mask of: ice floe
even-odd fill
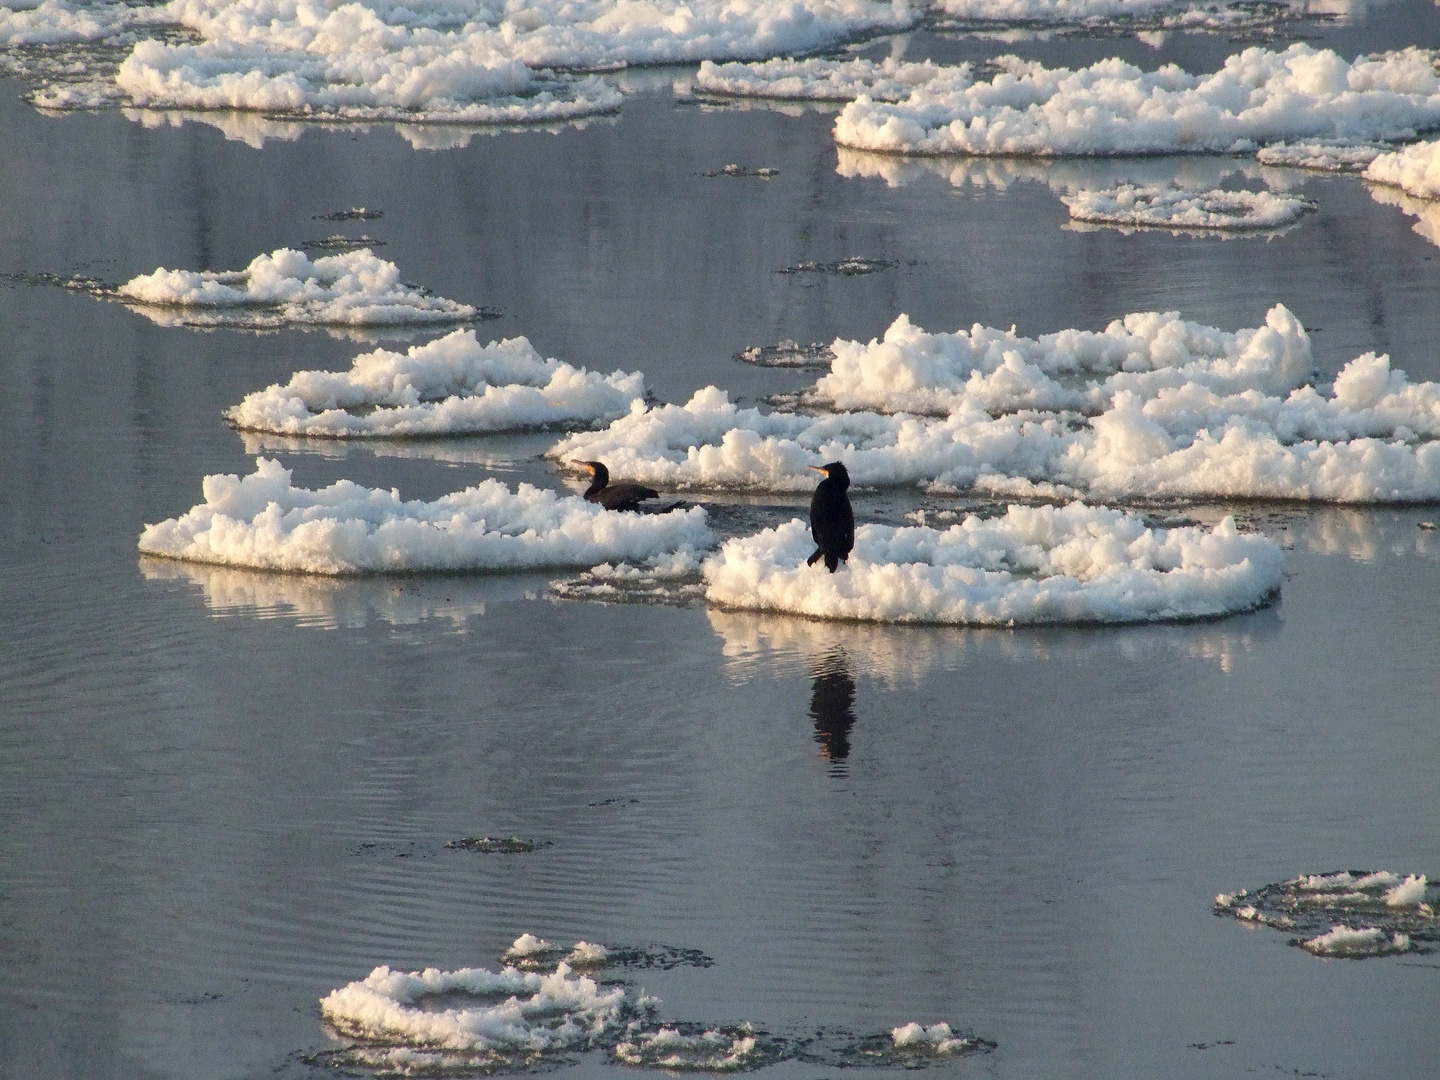
[[[695,87],[703,92],[736,96],[818,101],[850,101],[863,93],[877,101],[902,101],[917,89],[948,73],[964,72],[967,78],[971,70],[968,64],[947,68],[929,61],[909,62],[893,58],[878,61],[860,60],[776,59],[758,63],[702,63],[695,79]]]
[[[1264,165],[1291,167],[1326,172],[1339,172],[1362,171],[1377,157],[1385,153],[1390,148],[1389,144],[1338,141],[1312,140],[1292,143],[1281,142],[1262,147],[1257,154],[1258,160]]]
[[[637,406],[602,431],[572,434],[548,452],[552,458],[604,459],[617,474],[645,483],[676,488],[802,491],[814,486],[806,467],[818,461],[843,459],[856,485],[928,485],[937,490],[981,489],[1018,497],[1155,498],[1260,498],[1348,503],[1423,502],[1440,497],[1440,383],[1413,383],[1384,356],[1366,354],[1346,364],[1325,394],[1316,385],[1308,336],[1293,314],[1277,304],[1263,326],[1232,332],[1185,321],[1175,313],[1137,313],[1115,321],[1102,332],[1067,330],[1035,339],[980,326],[951,335],[926,333],[901,315],[879,341],[834,343],[832,369],[798,400],[813,408],[851,411],[806,413],[740,408],[715,386],[700,390],[685,405]]]
[[[351,1044],[306,1057],[308,1064],[392,1074],[462,1074],[534,1071],[562,1063],[585,1051],[605,1051],[618,1063],[640,1068],[729,1073],[790,1060],[840,1068],[858,1066],[917,1067],[959,1054],[993,1050],[993,1041],[953,1033],[948,1024],[900,1026],[890,1033],[856,1037],[836,1028],[795,1036],[772,1035],[750,1024],[712,1025],[658,1019],[659,1001],[623,980],[592,978],[599,969],[709,967],[712,959],[693,949],[593,945],[585,942],[562,947],[528,933],[521,935],[504,955],[500,972],[479,968],[401,972],[384,966],[320,999],[321,1014],[331,1033]],[[579,973],[582,963],[592,974]]]
[[[80,57],[52,77],[34,64],[35,103],[48,108],[94,107],[114,102],[161,109],[238,109],[314,119],[388,119],[428,122],[491,123],[547,121],[614,110],[623,98],[611,80],[556,69],[608,70],[635,64],[759,58],[814,51],[869,32],[904,29],[920,15],[903,0],[590,0],[578,4],[549,0],[454,0],[412,8],[386,0],[330,5],[313,0],[176,0],[148,9],[113,3],[78,5],[51,0],[30,11],[0,10],[0,43],[99,43],[129,51],[117,65],[106,56]]]
[[[1321,957],[1362,958],[1417,951],[1430,952],[1440,945],[1440,891],[1422,874],[1402,875],[1387,871],[1344,871],[1301,876],[1256,890],[1218,895],[1215,902],[1215,914],[1230,916],[1246,924],[1265,925],[1294,935],[1289,942]]]
[[[1320,139],[1397,140],[1440,125],[1440,83],[1428,50],[1413,48],[1348,61],[1333,52],[1298,43],[1281,52],[1252,47],[1229,57],[1219,72],[1195,76],[1171,64],[1149,73],[1114,57],[1082,69],[1050,68],[1011,56],[998,59],[999,74],[980,82],[959,67],[916,90],[902,102],[886,103],[861,96],[842,109],[833,131],[840,145],[888,153],[1074,155],[1251,151],[1266,143]]]
[[[1364,171],[1364,178],[1379,183],[1399,187],[1410,195],[1425,199],[1440,199],[1440,141],[1421,142],[1375,157]]]
[[[523,336],[480,346],[473,329],[462,329],[403,353],[380,349],[356,356],[350,371],[299,371],[288,381],[251,394],[225,414],[229,422],[243,430],[280,434],[331,437],[412,437],[517,430],[563,424],[588,425],[622,416],[646,396],[642,373],[616,371],[606,376],[541,356]]]
[[[114,290],[113,296],[136,306],[158,322],[188,325],[264,328],[286,325],[340,326],[357,327],[456,322],[473,319],[480,314],[476,307],[433,295],[401,282],[397,266],[364,249],[312,260],[299,250],[283,248],[255,257],[243,271],[221,272],[157,269],[153,273],[137,276]]]
[[[702,1025],[676,1025],[662,1026],[655,1031],[635,1030],[614,1047],[615,1059],[626,1065],[677,1071],[725,1072],[754,1069],[779,1060],[784,1052],[756,1032],[751,1024],[706,1028]]]
[[[728,608],[784,612],[819,618],[887,622],[1006,626],[1057,623],[1118,623],[1211,617],[1259,607],[1279,589],[1283,559],[1279,548],[1261,534],[1240,534],[1228,517],[1212,531],[1199,528],[1151,529],[1136,514],[1073,503],[1063,507],[1010,507],[1005,515],[987,520],[974,515],[944,531],[925,527],[860,526],[846,572],[818,575],[804,563],[814,547],[807,524],[799,520],[751,536],[729,540],[703,566],[709,602]]]
[[[618,1027],[635,1010],[624,987],[602,986],[562,963],[553,973],[524,972],[512,967],[496,973],[483,968],[402,972],[381,965],[364,978],[332,992],[320,1001],[321,1016],[338,1033],[409,1052],[442,1051],[467,1054],[467,1064],[510,1065],[525,1064],[553,1051],[583,1049]],[[470,997],[467,1003],[449,1008],[424,1008],[424,999],[443,995]]]
[[[1223,4],[1192,0],[937,0],[936,8],[954,20],[977,27],[993,24],[1027,27],[1053,27],[1080,26],[1100,30],[1121,30],[1143,35],[1147,29],[1251,31],[1310,16],[1315,5],[1298,2]]]
[[[565,566],[586,567],[606,561],[641,561],[681,550],[693,552],[710,547],[714,541],[702,508],[650,514],[612,512],[582,500],[522,484],[515,491],[493,479],[429,502],[403,501],[396,490],[367,489],[344,479],[317,491],[292,486],[290,469],[263,457],[249,476],[222,474],[207,476],[202,484],[205,501],[178,518],[145,527],[138,544],[142,554],[260,569],[335,575],[432,571],[512,571]]]
[[[1277,229],[1293,223],[1316,207],[1313,202],[1297,196],[1242,190],[1215,189],[1203,192],[1172,188],[1124,185],[1111,189],[1082,191],[1061,198],[1075,221],[1123,226],[1178,229],[1241,230]]]

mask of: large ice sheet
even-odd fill
[[[1401,188],[1408,194],[1421,198],[1432,199],[1440,198],[1440,140],[1417,143],[1375,158],[1364,171],[1364,179]]]
[[[862,149],[907,154],[965,154],[1086,155],[1244,151],[1271,142],[1321,139],[1396,140],[1440,125],[1440,83],[1427,50],[1413,48],[1347,61],[1333,52],[1298,43],[1281,52],[1252,47],[1229,57],[1219,72],[1195,76],[1171,64],[1149,73],[1114,57],[1081,69],[1047,68],[1041,63],[1007,56],[997,61],[1002,70],[989,81],[975,82],[959,68],[914,91],[903,103],[883,103],[862,96],[841,111],[834,128],[837,143]]]
[[[1208,617],[1257,608],[1280,588],[1283,557],[1277,545],[1261,535],[1239,533],[1229,517],[1213,530],[1199,528],[1151,529],[1135,514],[1076,503],[1061,507],[1010,507],[1005,515],[987,520],[972,516],[944,531],[923,527],[860,526],[848,564],[837,574],[818,572],[804,563],[814,547],[807,524],[797,519],[753,536],[730,540],[703,565],[708,599],[717,606],[847,620],[968,625],[1019,625],[1045,623],[1120,623]]]
[[[1095,498],[1193,497],[1257,498],[1354,503],[1431,501],[1440,494],[1440,383],[1413,383],[1384,356],[1365,354],[1346,365],[1327,392],[1316,386],[1308,337],[1292,314],[1277,304],[1262,327],[1230,332],[1186,322],[1173,313],[1141,313],[1118,320],[1101,333],[1068,330],[1034,340],[984,326],[952,335],[930,335],[900,316],[880,342],[835,342],[833,368],[801,401],[855,411],[809,414],[739,408],[714,386],[698,392],[685,405],[639,406],[601,431],[573,434],[548,452],[554,458],[602,459],[626,477],[668,487],[802,491],[814,487],[808,464],[843,459],[856,485],[928,484],[943,490],[978,488],[1015,497],[1079,493]]]
[[[606,561],[640,561],[680,551],[695,552],[715,542],[701,507],[660,514],[613,512],[582,500],[521,484],[516,491],[493,479],[429,502],[401,500],[398,492],[364,488],[344,479],[317,491],[292,486],[292,472],[273,460],[259,458],[255,473],[207,475],[202,485],[205,501],[180,517],[144,527],[138,546],[144,554],[259,569],[328,574],[396,573],[430,571],[508,571],[555,567],[586,567]]]
[[[173,0],[138,19],[121,3],[72,4],[49,0],[26,13],[0,8],[0,42],[99,42],[131,49],[111,75],[112,61],[98,55],[77,59],[61,78],[50,79],[33,95],[36,103],[53,108],[92,107],[114,101],[155,108],[254,110],[310,118],[387,119],[472,123],[548,121],[613,110],[621,103],[620,91],[609,81],[554,69],[609,69],[627,64],[758,58],[815,51],[870,31],[903,29],[919,17],[906,0],[634,0],[441,0],[411,7],[391,0],[329,4],[316,0]],[[143,22],[187,31],[191,41],[131,36]]]
[[[164,268],[131,279],[114,292],[118,298],[156,311],[160,320],[186,324],[264,327],[292,324],[343,326],[375,326],[466,321],[480,314],[475,307],[430,294],[401,282],[398,266],[378,257],[368,248],[312,260],[300,251],[284,248],[255,257],[245,270],[229,272],[171,270]]]
[[[243,430],[281,434],[333,437],[410,437],[516,430],[562,424],[587,425],[620,417],[646,396],[642,373],[617,371],[604,375],[540,356],[524,336],[480,346],[473,329],[462,329],[403,353],[380,349],[358,355],[349,371],[298,371],[285,386],[277,384],[251,394],[225,414],[232,424]]]

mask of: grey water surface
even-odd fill
[[[1256,325],[1280,301],[1311,327],[1322,379],[1365,350],[1385,351],[1416,380],[1440,378],[1440,249],[1355,177],[1281,173],[1242,158],[917,163],[836,153],[826,109],[718,106],[671,87],[687,69],[627,74],[632,93],[617,117],[549,130],[491,133],[281,125],[241,116],[175,124],[116,112],[45,117],[0,85],[0,371],[0,1077],[223,1077],[327,1075],[318,998],[374,968],[491,966],[516,936],[700,948],[713,967],[631,972],[668,1018],[798,1035],[823,1027],[863,1036],[941,1019],[998,1045],[933,1067],[943,1077],[1063,1078],[1428,1076],[1440,1059],[1440,956],[1326,962],[1211,912],[1214,894],[1340,868],[1440,874],[1440,534],[1421,528],[1440,508],[1181,507],[1209,521],[1230,508],[1287,547],[1287,581],[1274,607],[1222,621],[1158,627],[988,631],[841,625],[668,606],[557,601],[544,575],[318,580],[139,559],[138,530],[199,503],[201,478],[276,455],[306,487],[346,478],[427,499],[487,477],[567,485],[540,456],[553,435],[358,445],[241,438],[221,411],[297,368],[343,368],[366,343],[321,332],[198,332],[36,280],[47,272],[120,282],[158,266],[220,270],[329,232],[369,233],[410,282],[502,313],[480,335],[527,335],[543,353],[592,367],[642,369],[659,397],[678,401],[711,382],[746,400],[801,387],[814,377],[734,361],[747,346],[878,336],[900,312],[930,330],[1009,324],[1030,335],[1160,308],[1226,328]],[[1283,236],[1230,239],[1066,229],[1065,185],[1176,177],[1195,182],[1291,185],[1319,207]],[[1433,6],[1379,6],[1367,23],[1319,30],[1354,49],[1440,43]],[[948,505],[919,491],[859,495],[861,519]],[[784,267],[857,256],[900,264],[865,276],[775,274]],[[536,851],[491,855],[444,845],[478,835],[535,839]],[[1154,61],[1225,55],[1225,38],[1179,36]],[[1034,43],[1049,59],[1142,47],[1083,39]],[[577,1079],[634,1073],[596,1052],[562,1067]],[[1032,48],[917,34],[920,50]],[[836,1070],[792,1061],[766,1070],[776,1077],[835,1080]],[[384,210],[384,218],[335,224],[314,216],[354,206]],[[774,178],[703,176],[730,163],[780,170]],[[802,503],[779,498],[753,512],[788,517]]]

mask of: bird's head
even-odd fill
[[[821,466],[808,466],[806,468],[819,472],[828,479],[838,481],[842,488],[848,488],[850,481],[847,470],[843,463],[837,461]]]
[[[572,458],[571,463],[580,467],[592,477],[600,481],[602,486],[608,482],[608,471],[605,465],[598,461],[586,461]]]

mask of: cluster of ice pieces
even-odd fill
[[[586,425],[619,417],[645,397],[643,374],[617,371],[607,376],[540,356],[524,336],[480,346],[473,329],[463,329],[402,353],[379,349],[356,356],[350,371],[296,371],[288,383],[252,393],[225,415],[238,429],[282,434],[333,437],[402,437],[518,430],[563,424]]]
[[[1210,617],[1260,607],[1281,586],[1282,554],[1272,540],[1257,534],[1240,534],[1229,517],[1213,530],[1194,527],[1152,530],[1135,514],[1075,502],[1062,507],[1010,507],[1005,515],[987,520],[974,515],[948,529],[862,525],[856,531],[855,548],[843,574],[818,574],[804,562],[814,549],[807,524],[797,519],[756,535],[729,540],[703,567],[709,601],[721,607],[790,613],[820,618],[907,623],[1005,626],[1052,623],[1117,623]]]
[[[1061,198],[1075,221],[1109,225],[1194,230],[1253,230],[1276,229],[1292,224],[1316,206],[1300,196],[1241,190],[1216,189],[1204,192],[1173,188],[1125,184],[1112,189],[1079,191]]]
[[[576,971],[570,960],[578,956],[590,968],[650,964],[647,950],[613,949],[580,942],[567,950],[525,933],[506,952],[501,972],[478,968],[400,972],[384,966],[320,999],[321,1015],[333,1032],[355,1044],[311,1058],[310,1063],[408,1074],[487,1073],[540,1070],[580,1051],[609,1050],[618,1063],[635,1067],[727,1073],[791,1059],[837,1066],[917,1064],[916,1051],[932,1058],[995,1048],[993,1043],[973,1036],[957,1036],[947,1023],[900,1025],[887,1036],[873,1036],[839,1047],[824,1047],[822,1038],[786,1039],[758,1031],[749,1023],[727,1026],[656,1022],[654,1015],[659,1000],[612,981],[601,983]],[[660,949],[654,958],[684,957],[708,967],[709,959],[691,950]],[[533,960],[538,970],[522,970],[521,964]]]
[[[1326,874],[1304,875],[1256,890],[1217,895],[1214,911],[1247,923],[1268,926],[1295,934],[1290,943],[1321,957],[1362,958],[1414,951],[1429,951],[1440,939],[1440,918],[1434,902],[1440,901],[1424,874],[1399,875],[1388,871],[1343,871]]]
[[[931,69],[924,66],[847,61],[710,66],[701,76],[701,88],[727,93],[827,100],[853,96],[835,122],[834,135],[840,145],[872,151],[912,154],[1097,155],[1248,151],[1269,143],[1326,140],[1354,143],[1404,139],[1440,124],[1440,83],[1428,50],[1413,48],[1347,61],[1334,52],[1299,43],[1281,52],[1253,47],[1228,57],[1219,72],[1195,76],[1172,64],[1148,72],[1114,57],[1082,69],[1052,68],[1010,55],[996,59],[997,74],[979,82],[969,64]]]
[[[135,277],[115,290],[115,297],[137,306],[157,322],[207,326],[271,327],[290,324],[359,327],[467,321],[478,315],[476,307],[426,293],[401,281],[397,265],[378,257],[368,248],[312,260],[301,251],[285,248],[255,257],[243,271],[221,272],[158,269],[152,273]]]
[[[1261,164],[1306,169],[1323,172],[1356,172],[1364,170],[1372,161],[1390,148],[1388,143],[1359,143],[1328,140],[1312,140],[1292,143],[1281,142],[1268,145],[1258,150],[1257,157]]]
[[[292,486],[292,472],[273,460],[259,458],[255,472],[242,478],[233,474],[208,475],[202,484],[205,501],[180,517],[145,527],[138,542],[142,554],[260,569],[336,575],[430,571],[510,571],[559,567],[588,567],[601,562],[638,561],[683,551],[697,552],[714,545],[704,510],[698,507],[661,514],[611,512],[577,497],[565,497],[521,483],[516,491],[493,479],[429,502],[403,501],[397,492],[365,488],[344,479],[317,491]]]
[[[497,1064],[515,1057],[583,1047],[619,1025],[630,1008],[624,987],[605,987],[561,964],[553,973],[543,974],[508,967],[497,973],[480,967],[449,971],[398,972],[384,966],[375,968],[368,977],[334,991],[319,1001],[322,1017],[340,1034],[392,1045],[399,1049],[457,1051],[490,1054]],[[478,999],[466,1006],[438,1009],[423,1007],[424,997],[460,993]]]
[[[552,457],[604,460],[617,475],[667,487],[802,491],[814,484],[807,465],[841,458],[858,485],[928,484],[939,491],[978,487],[1013,496],[1084,493],[1093,498],[1240,497],[1359,503],[1422,501],[1440,497],[1440,385],[1412,382],[1385,357],[1367,353],[1345,366],[1326,395],[1315,386],[1309,337],[1290,311],[1277,304],[1261,327],[1230,332],[1185,321],[1174,313],[1138,313],[1113,322],[1102,332],[1067,330],[1033,339],[982,325],[953,334],[928,334],[901,315],[878,342],[835,341],[833,367],[802,400],[805,404],[853,411],[811,414],[740,408],[715,386],[700,390],[685,405],[637,406],[602,431],[572,434],[549,452]]]
[[[33,10],[0,9],[0,44],[99,42],[131,49],[111,78],[98,61],[40,87],[33,99],[52,108],[92,107],[116,101],[155,109],[248,110],[306,118],[389,119],[428,122],[491,123],[553,120],[613,110],[622,102],[618,89],[596,75],[579,77],[557,69],[605,70],[630,64],[754,58],[821,49],[868,31],[904,29],[919,17],[905,0],[585,0],[445,0],[412,7],[389,0],[328,4],[318,0],[180,0],[141,9],[109,0],[87,4],[48,0]],[[176,40],[178,29],[193,40]]]

